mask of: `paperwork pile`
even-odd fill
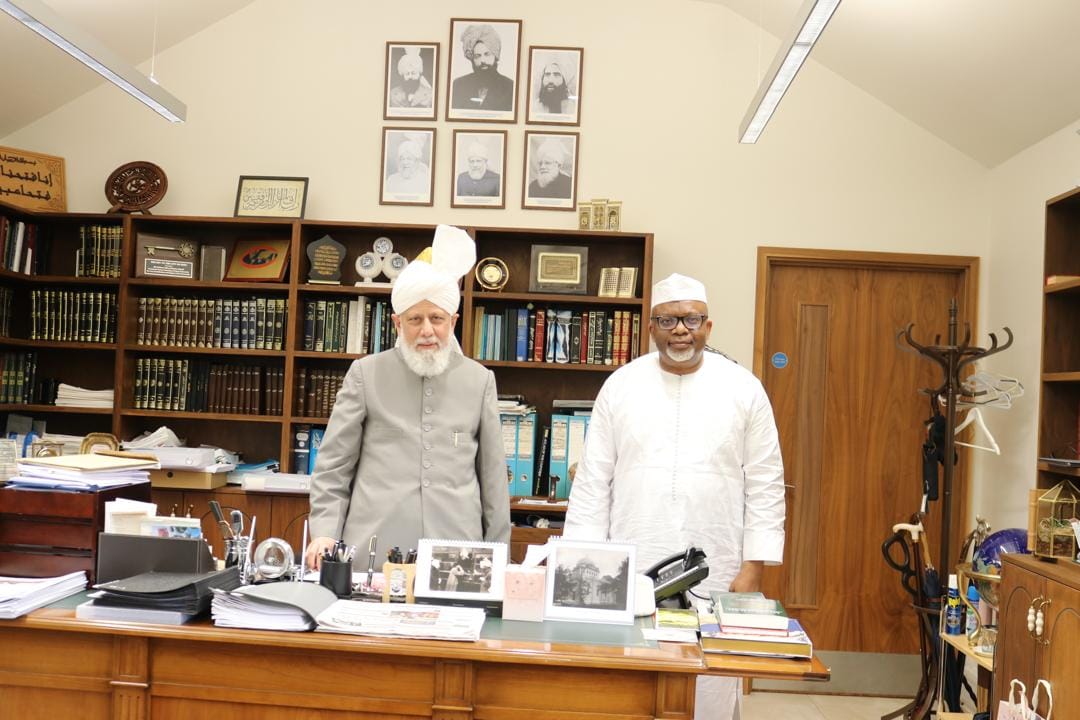
[[[20,459],[17,465],[18,474],[10,480],[11,486],[90,491],[111,487],[149,481],[149,470],[160,467],[156,461],[123,454],[97,453],[40,458]]]
[[[113,408],[114,400],[114,389],[96,390],[90,390],[67,384],[60,383],[57,394],[55,405],[60,406],[91,408]]]
[[[320,585],[303,582],[278,582],[259,585],[246,585],[227,592],[215,590],[211,606],[212,617],[216,626],[252,629],[298,631],[314,630],[316,626],[315,617],[337,601],[337,596],[330,590]]]
[[[47,578],[24,578],[0,576],[0,619],[12,619],[59,600],[82,591],[87,585],[87,577],[85,571],[78,571],[63,576]]]

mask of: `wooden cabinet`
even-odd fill
[[[2,263],[9,238],[0,237],[0,348],[17,367],[29,366],[25,355],[33,352],[36,376],[26,396],[0,405],[0,423],[12,412],[47,420],[47,431],[81,436],[92,431],[111,432],[123,441],[166,425],[190,445],[212,444],[240,452],[248,463],[277,458],[285,472],[307,472],[292,452],[297,430],[325,428],[337,381],[363,352],[340,341],[317,348],[312,325],[330,305],[339,309],[362,299],[369,308],[389,305],[390,287],[357,284],[356,258],[373,250],[377,238],[390,238],[394,252],[411,259],[430,244],[435,226],[334,221],[27,212],[0,202],[0,217],[35,229],[35,248],[40,261],[29,275],[5,269],[18,263]],[[477,258],[496,257],[506,262],[510,278],[501,292],[482,290],[471,273],[464,278],[457,334],[465,353],[495,371],[500,394],[522,395],[537,411],[538,439],[549,422],[554,399],[592,399],[617,365],[647,351],[653,244],[652,234],[482,227],[468,229],[477,242]],[[241,282],[141,276],[148,252],[136,252],[138,237],[150,235],[166,256],[187,249],[222,248],[229,259],[238,242],[257,240],[289,245],[290,262],[282,282]],[[621,344],[610,343],[611,363],[605,363],[603,332],[594,362],[580,362],[588,353],[551,362],[543,350],[520,361],[514,341],[534,334],[539,314],[571,323],[591,313],[604,333],[623,332]],[[573,247],[581,255],[585,295],[530,291],[535,246]],[[69,298],[51,309],[47,338],[76,315],[109,318],[114,337],[99,332],[95,341],[35,338],[31,299],[36,291],[54,291]],[[32,397],[44,378],[92,389],[115,388],[113,409],[59,407]],[[327,235],[345,246],[340,285],[309,283],[308,246]],[[600,276],[603,268],[636,268],[633,297],[599,297]],[[529,326],[502,329],[507,354],[491,360],[488,318],[521,311],[528,313]],[[252,325],[240,323],[247,342],[224,342],[224,329],[214,325],[227,307],[254,307]],[[112,294],[116,309],[94,310],[93,304],[69,304],[73,292],[89,297]],[[299,539],[299,506],[285,523],[271,530]],[[162,502],[165,513],[175,504],[185,514],[189,492]],[[546,476],[534,482],[535,492],[546,492]],[[275,318],[281,327],[276,336],[269,329]],[[392,334],[381,345],[392,346]],[[271,532],[269,523],[257,533]]]
[[[995,662],[994,701],[1007,697],[1011,679],[1017,678],[1024,682],[1030,694],[1039,678],[1049,680],[1053,691],[1055,720],[1080,720],[1080,655],[1076,651],[1080,638],[1080,565],[1062,561],[1050,563],[1025,555],[1003,555],[1002,580],[999,592],[1000,601],[999,630]],[[1043,622],[1041,636],[1028,629],[1029,613],[1041,613]],[[1044,703],[1038,710],[1044,717],[1048,713]]]

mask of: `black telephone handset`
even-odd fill
[[[696,547],[689,547],[684,552],[671,555],[644,572],[653,580],[655,589],[655,598],[657,602],[685,592],[709,576],[709,571],[704,551]]]

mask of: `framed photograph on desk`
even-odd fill
[[[504,579],[508,556],[507,544],[470,541],[420,539],[416,563],[415,595],[419,597],[458,600],[502,601],[504,592]]]
[[[551,551],[547,558],[548,575],[546,589],[545,619],[618,624],[632,624],[634,620],[634,568],[636,547],[630,544],[578,541],[559,539],[550,541]]]

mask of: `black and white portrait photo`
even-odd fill
[[[386,73],[384,111],[384,119],[416,119],[435,120],[438,100],[437,88],[439,43],[418,43],[388,42],[386,49]]]
[[[508,552],[506,544],[468,541],[447,541],[423,539],[419,543],[417,558],[415,594],[421,597],[488,600],[502,600]]]
[[[545,618],[629,624],[633,622],[633,602],[635,549],[633,545],[565,540],[552,542],[552,551],[548,558],[548,581]]]
[[[526,151],[523,184],[522,207],[526,209],[548,209],[573,211],[576,204],[576,183],[579,133],[542,133],[526,131],[525,136]]]
[[[505,207],[505,164],[507,131],[468,131],[454,130],[452,207],[483,207],[496,209]]]
[[[520,48],[521,20],[451,19],[449,54],[447,120],[474,120],[504,122],[517,122],[517,88]]]
[[[380,186],[380,204],[393,204],[433,205],[433,178],[432,169],[434,154],[435,130],[415,128],[388,128],[383,129],[382,162],[382,180]]]
[[[567,48],[530,46],[529,51],[529,86],[527,100],[527,122],[533,124],[580,125],[580,115],[583,57],[583,48]]]

